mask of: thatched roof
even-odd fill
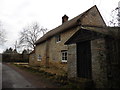
[[[34,50],[30,52],[29,55],[36,53],[35,52],[35,50]]]
[[[120,27],[106,27],[108,26],[104,27],[92,26],[81,26],[82,29],[84,29],[95,32],[100,33],[106,35],[108,35],[114,37],[119,38],[120,34],[119,36],[120,32]]]
[[[72,44],[85,41],[89,40],[93,40],[98,38],[102,38],[108,36],[116,39],[120,39],[120,34],[119,36],[120,31],[120,27],[105,27],[91,26],[80,26],[79,30],[65,42],[65,45]]]
[[[65,31],[69,29],[70,28],[77,26],[82,18],[86,15],[88,11],[89,11],[95,7],[96,7],[96,5],[92,7],[86,11],[72,19],[66,22],[52,30],[51,30],[48,32],[42,37],[35,42],[36,46],[37,45],[47,40],[53,36],[57,34]]]

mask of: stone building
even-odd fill
[[[35,62],[36,58],[35,51],[34,49],[29,55],[29,65],[34,66],[36,66]]]
[[[82,22],[83,25],[89,25],[102,26],[106,26],[106,25],[98,10],[96,6],[94,6],[92,7],[86,11],[81,14],[70,20],[68,20],[68,16],[64,15],[62,18],[62,25],[59,26],[52,30],[48,32],[35,43],[36,44],[35,53],[36,56],[35,65],[39,65],[43,64],[48,65],[50,61],[51,62],[62,63],[66,63],[67,61],[68,57],[67,56],[68,46],[63,44],[75,33],[75,32],[79,30],[78,28],[80,23]],[[64,65],[66,66],[68,64]]]
[[[97,88],[120,88],[120,38],[119,33],[120,28],[116,27],[103,27],[87,26],[81,25],[79,29],[69,40],[65,42],[65,45],[68,45],[69,49],[68,50],[68,63],[67,61],[68,67],[68,77],[76,77],[87,78],[93,80]]]
[[[34,53],[30,54],[30,64],[36,66],[44,66],[48,67],[53,63],[54,63],[59,67],[67,72],[69,78],[74,77],[86,78],[90,79],[94,81],[96,85],[96,87],[108,87],[108,79],[110,77],[111,79],[111,72],[109,68],[112,66],[107,64],[108,60],[109,59],[113,58],[111,54],[109,56],[109,49],[105,48],[107,47],[109,48],[112,43],[114,47],[114,42],[116,39],[114,38],[119,37],[115,34],[117,34],[117,29],[114,33],[113,28],[109,30],[104,21],[97,7],[95,6],[94,6],[89,9],[81,14],[70,20],[68,20],[68,16],[64,15],[62,18],[62,25],[59,26],[52,30],[48,32],[35,43],[36,47]],[[119,62],[118,54],[115,55],[117,55],[117,59]],[[60,64],[62,64],[65,66],[60,67]],[[118,69],[116,69],[119,73],[118,67],[115,67]],[[112,86],[113,85],[109,85],[111,88]],[[34,60],[32,59],[34,56]],[[115,43],[119,43],[117,42],[115,42]],[[112,42],[109,41],[114,41]]]

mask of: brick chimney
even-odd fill
[[[66,15],[65,14],[62,18],[62,24],[67,21],[68,21],[68,18],[70,18]]]

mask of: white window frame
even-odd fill
[[[61,42],[61,35],[59,34],[55,36],[56,42],[57,43]]]
[[[67,62],[68,58],[68,52],[67,50],[62,50],[61,53],[61,61],[63,62]],[[66,52],[67,54],[65,54]]]
[[[37,57],[37,61],[41,61],[42,59],[41,55],[38,55]]]

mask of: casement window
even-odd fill
[[[67,54],[67,50],[62,50],[61,52],[62,58],[62,62],[67,62],[68,55]]]
[[[37,61],[41,61],[42,59],[41,55],[38,55],[37,57]]]
[[[60,42],[61,40],[61,35],[59,34],[57,35],[56,35],[55,39],[56,37],[56,43]]]

